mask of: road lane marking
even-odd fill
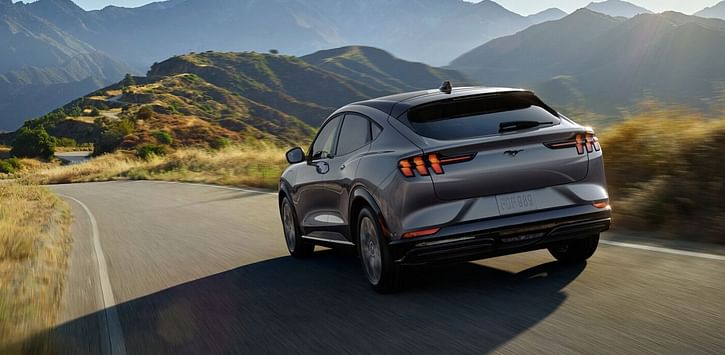
[[[725,256],[696,252],[668,248],[636,244],[604,240],[600,240],[600,243],[608,245],[629,248],[670,254],[677,255],[694,257],[713,260],[725,261]]]
[[[106,320],[110,345],[110,353],[113,355],[126,355],[123,331],[120,324],[118,313],[115,307],[116,303],[109,277],[105,255],[102,249],[100,241],[98,224],[94,216],[86,205],[78,199],[67,195],[59,194],[61,196],[75,202],[82,207],[87,215],[91,225],[93,243],[98,267],[102,297],[104,305],[104,313]]]

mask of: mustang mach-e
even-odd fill
[[[395,290],[400,266],[473,260],[547,248],[555,258],[564,262],[582,261],[592,256],[598,245],[600,233],[609,229],[611,217],[600,143],[594,133],[552,109],[531,92],[517,89],[478,87],[454,88],[445,82],[440,89],[399,94],[355,103],[342,107],[325,120],[307,153],[300,148],[291,149],[286,155],[290,165],[280,179],[279,204],[285,239],[290,253],[296,257],[305,257],[313,252],[315,245],[356,247],[365,273],[374,290],[385,292]]]

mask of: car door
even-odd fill
[[[337,225],[335,229],[349,237],[348,229],[350,217],[347,215],[351,185],[355,178],[356,171],[361,157],[370,149],[371,135],[371,121],[365,116],[355,113],[346,113],[341,126],[335,155],[329,162],[331,171],[327,174],[325,188],[329,190],[328,194],[334,196],[335,212],[333,221]]]
[[[308,234],[321,224],[320,220],[325,219],[326,212],[334,208],[334,202],[329,190],[325,188],[326,175],[330,172],[330,161],[334,153],[340,124],[343,116],[337,116],[329,121],[321,128],[308,153],[307,162],[301,165],[296,176],[294,189],[297,191],[293,200],[298,217],[304,233]]]

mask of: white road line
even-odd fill
[[[696,252],[652,246],[638,244],[626,243],[604,240],[600,240],[600,243],[608,245],[629,248],[663,253],[707,259],[714,260],[725,261],[725,256]]]
[[[83,208],[89,219],[92,229],[92,234],[94,249],[97,261],[102,295],[110,345],[110,353],[113,355],[125,355],[126,353],[123,331],[121,326],[120,321],[116,308],[116,304],[108,272],[106,258],[101,246],[98,226],[95,218],[88,207],[81,201],[73,197],[61,194],[59,195],[75,202]]]

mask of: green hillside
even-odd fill
[[[314,65],[297,57],[250,52],[240,53],[205,52],[177,56],[153,65],[146,77],[128,77],[118,83],[88,94],[42,117],[26,122],[25,127],[36,128],[42,126],[51,136],[72,138],[79,143],[95,143],[97,154],[118,149],[132,149],[149,144],[162,144],[177,148],[188,146],[216,146],[220,140],[231,142],[258,140],[286,146],[308,141],[321,121],[339,107],[348,103],[397,92],[437,87],[442,80],[469,81],[456,71],[439,69],[398,59],[383,51],[371,48],[347,47],[313,54],[303,59],[315,58],[320,65]],[[328,65],[344,57],[345,68],[356,68],[351,70]],[[0,141],[11,142],[14,134],[0,136]],[[358,53],[352,57],[345,54]]]
[[[357,81],[371,87],[382,89],[391,92],[401,92],[430,87],[434,83],[450,80],[459,86],[469,84],[469,80],[456,71],[431,67],[421,63],[411,63],[394,57],[387,52],[373,47],[355,46],[340,48],[320,51],[316,53],[302,57],[301,59],[313,65],[326,70]]]

